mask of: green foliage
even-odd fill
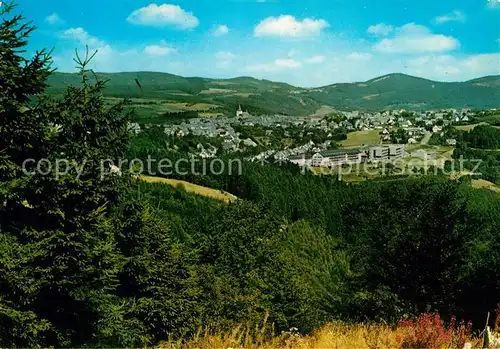
[[[460,142],[463,138],[465,132],[458,129],[452,125],[448,125],[443,127],[442,131],[443,135],[441,137],[441,135],[437,133],[433,133],[429,142],[430,145],[444,145],[444,146],[448,145],[446,141],[449,139],[454,139],[458,141],[456,142]]]
[[[35,345],[37,334],[51,330],[51,324],[29,308],[18,306],[31,298],[41,282],[30,277],[30,271],[25,269],[34,253],[25,255],[29,251],[37,252],[36,246],[29,245],[27,250],[19,243],[17,234],[10,234],[11,224],[4,218],[12,213],[18,216],[23,216],[25,195],[23,191],[30,186],[28,179],[22,177],[22,162],[27,158],[37,157],[45,150],[41,141],[48,136],[47,119],[37,115],[27,106],[32,97],[43,91],[46,77],[50,74],[50,60],[44,51],[36,53],[30,61],[17,54],[27,43],[27,38],[34,29],[28,24],[23,23],[24,18],[20,16],[9,17],[14,6],[6,3],[0,10],[2,21],[0,25],[0,174],[0,242],[0,326],[2,334],[3,345],[12,346],[20,344]],[[31,232],[29,225],[27,231],[17,233],[29,236]],[[4,338],[4,334],[10,333],[9,337]]]
[[[403,128],[399,128],[395,131],[391,131],[390,133],[391,143],[398,144],[407,144],[410,137],[408,135]]]
[[[192,253],[164,235],[164,228],[156,224],[146,210],[125,205],[124,188],[130,185],[126,174],[101,176],[101,160],[118,160],[128,145],[127,115],[123,113],[123,102],[107,108],[102,97],[103,82],[89,83],[86,67],[91,57],[75,59],[81,67],[81,84],[77,87],[69,87],[59,100],[40,98],[31,103],[30,97],[43,90],[50,60],[42,51],[29,63],[16,55],[32,28],[21,24],[22,17],[14,17],[0,25],[1,51],[0,76],[2,80],[0,118],[2,164],[0,222],[2,233],[0,239],[0,343],[4,346],[75,346],[87,345],[130,346],[144,345],[173,333],[183,334],[194,330],[196,325],[189,322],[180,310],[185,309],[190,319],[196,319],[197,299],[196,289],[189,288],[194,272],[184,260],[190,260]],[[24,175],[21,170],[24,159],[45,159],[53,164],[62,156],[74,166],[83,166],[80,174],[73,169],[61,175],[53,167],[45,174]],[[179,292],[183,287],[189,289],[188,293]]]
[[[300,331],[309,331],[320,326],[325,322],[340,318],[344,308],[344,302],[349,297],[346,280],[351,276],[350,269],[350,259],[340,245],[339,241],[328,234],[320,227],[312,224],[305,220],[300,220],[290,225],[285,229],[281,230],[277,237],[281,251],[281,258],[289,263],[288,268],[282,267],[283,272],[287,273],[286,278],[291,279],[294,283],[295,292],[301,297],[289,306],[299,311],[298,318],[293,326],[300,326]]]
[[[459,142],[453,154],[453,158],[463,164],[464,168],[473,171],[472,175],[477,178],[483,178],[494,183],[500,183],[500,130],[488,125],[479,125],[470,131],[461,133],[459,138]]]
[[[464,141],[468,143],[472,148],[491,149],[500,149],[500,129],[498,129],[488,125],[478,125],[468,132],[464,134]]]
[[[355,263],[363,273],[361,279],[369,289],[376,290],[382,283],[392,292],[422,311],[428,306],[452,313],[457,310],[444,308],[453,304],[454,294],[457,290],[455,286],[458,276],[457,271],[467,253],[466,245],[470,238],[466,223],[466,203],[455,183],[450,181],[423,181],[409,182],[386,183],[371,188],[364,185],[364,196],[356,199],[353,203],[356,208],[347,209],[350,214],[345,218],[350,224],[350,231],[356,231],[355,235],[346,232],[345,238],[350,246],[358,246],[353,250]],[[396,312],[392,318],[397,318],[404,314]]]
[[[130,202],[124,208],[116,223],[121,228],[117,239],[117,247],[126,260],[119,274],[120,285],[117,290],[117,294],[123,302],[130,307],[127,315],[141,326],[141,336],[148,339],[142,343],[155,343],[170,336],[179,336],[192,335],[201,324],[199,320],[202,307],[199,301],[201,293],[195,268],[197,257],[196,250],[191,249],[170,233],[167,222],[163,219],[158,211],[146,206],[142,207]],[[133,341],[128,345],[137,345],[137,339],[132,337]],[[109,346],[115,345],[117,341],[110,341]]]
[[[453,157],[457,163],[462,162],[464,168],[473,171],[472,175],[477,178],[483,178],[492,182],[500,184],[500,151],[496,150],[483,150],[470,148],[463,144],[459,144],[453,153]]]

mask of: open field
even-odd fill
[[[131,98],[129,100],[132,107],[139,107],[148,108],[158,112],[169,112],[192,111],[207,111],[219,107],[219,106],[215,104],[198,102],[199,103],[189,103],[166,100],[159,99],[145,98]],[[123,98],[109,97],[105,97],[105,102],[108,104],[113,104],[119,102],[123,100]]]
[[[229,96],[234,97],[238,97],[249,98],[250,96],[254,96],[258,94],[250,93],[232,93],[234,94],[230,94]]]
[[[188,112],[194,115],[204,118],[211,118],[223,115],[218,108],[220,105],[202,102],[180,102],[171,100],[167,100],[148,98],[133,98],[129,99],[130,104],[125,107],[127,111],[133,111],[132,117],[132,121],[142,123],[162,124],[169,122],[169,116],[164,115],[170,113],[184,113]],[[105,102],[107,106],[113,105],[123,100],[122,98],[112,97],[105,97]]]
[[[419,160],[424,163],[423,158],[413,157],[412,158],[411,154],[420,150],[424,150],[429,156],[427,163],[429,165],[433,165],[442,168],[446,160],[451,160],[454,150],[454,148],[450,146],[426,145],[424,144],[417,144],[415,145],[410,145],[406,146],[406,151],[410,156],[405,157],[403,160],[406,165],[412,164],[413,165],[418,165]]]
[[[321,118],[329,114],[330,113],[335,112],[335,109],[329,106],[325,105],[321,106],[317,111],[316,109],[315,113],[310,115],[310,117],[315,118]]]
[[[468,125],[458,125],[454,127],[457,129],[463,131],[469,131],[473,129],[480,124],[470,124]]]
[[[478,189],[484,188],[500,193],[500,187],[489,181],[482,179],[474,179],[471,181],[471,185],[475,188],[479,188]]]
[[[483,124],[488,124],[483,122],[483,123],[472,124],[466,125],[458,125],[454,127],[462,131],[469,131],[473,129],[477,126]],[[498,129],[500,129],[500,126],[492,126]]]
[[[228,203],[230,203],[238,199],[237,197],[231,194],[218,190],[198,185],[188,182],[180,180],[149,176],[141,176],[140,179],[146,182],[151,183],[161,183],[169,185],[176,188],[182,187],[188,192],[218,200]]]
[[[176,102],[174,103],[169,103],[167,104],[168,106],[173,108],[177,108],[182,111],[200,111],[209,110],[218,107],[218,106],[214,104],[204,103],[193,103],[195,104],[189,103],[184,103]]]
[[[204,90],[199,93],[202,94],[228,94],[237,92],[238,91],[228,89],[212,88],[207,89],[209,90]]]
[[[202,112],[199,112],[199,117],[202,118],[214,118],[218,117],[223,115],[220,113],[203,112]]]
[[[370,130],[368,131],[358,131],[352,132],[347,134],[347,139],[339,142],[343,147],[356,147],[364,145],[370,145],[379,144],[380,140],[379,130]]]

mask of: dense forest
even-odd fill
[[[483,178],[494,183],[500,184],[500,130],[489,125],[478,125],[468,132],[458,131],[457,138],[457,146],[452,156],[456,162],[462,161],[464,169],[471,171],[473,176],[477,178]]]
[[[0,35],[0,347],[128,347],[151,346],[167,339],[194,336],[200,328],[231,328],[239,324],[257,322],[267,315],[277,334],[294,326],[306,333],[329,321],[390,323],[431,310],[439,311],[448,321],[453,314],[483,328],[486,312],[493,311],[500,300],[500,199],[495,192],[473,189],[466,178],[456,182],[442,177],[421,177],[347,185],[332,176],[303,175],[297,166],[243,162],[242,174],[176,175],[180,178],[227,191],[240,197],[235,203],[228,204],[188,193],[181,188],[141,182],[128,171],[112,172],[102,165],[125,159],[167,158],[173,160],[186,157],[194,141],[174,145],[158,126],[134,136],[127,129],[129,118],[124,102],[109,106],[103,98],[106,82],[91,80],[87,67],[93,53],[81,53],[75,58],[80,67],[80,83],[69,87],[56,99],[43,94],[51,72],[51,58],[45,50],[28,59],[22,53],[32,29],[21,16],[14,15],[11,6],[3,6]],[[468,141],[476,145],[473,135]]]
[[[449,172],[451,170],[459,172],[470,172],[472,177],[485,179],[494,183],[500,184],[500,130],[487,124],[480,124],[468,131],[462,131],[450,125],[444,127],[442,134],[433,134],[429,144],[436,145],[446,145],[447,139],[455,139],[457,143],[452,156],[452,161],[447,162],[446,167]]]

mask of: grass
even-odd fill
[[[356,324],[330,323],[308,335],[301,335],[295,327],[277,336],[273,335],[274,329],[265,323],[261,326],[240,326],[230,331],[200,331],[193,339],[182,341],[161,343],[159,348],[163,349],[200,348],[198,349],[219,348],[274,349],[331,349],[355,348],[359,349],[388,348],[453,348],[462,349],[466,343],[470,343],[470,348],[480,348],[483,341],[479,338],[475,338],[471,336],[470,324],[458,324],[445,325],[438,314],[422,314],[416,321],[402,320],[396,326],[369,324]]]
[[[468,125],[458,125],[454,127],[457,129],[463,131],[469,131],[473,129],[480,124],[470,124]]]
[[[379,130],[369,130],[367,131],[358,131],[352,132],[347,134],[347,139],[339,142],[343,147],[355,147],[365,145],[371,145],[380,143],[380,139]]]
[[[204,112],[200,112],[199,115],[200,118],[215,118],[224,115],[221,113],[216,113]]]
[[[495,184],[492,182],[482,179],[472,179],[471,181],[471,185],[473,188],[480,189],[488,189],[493,191],[497,193],[500,193],[500,187]],[[450,178],[454,180],[457,180],[462,177],[470,175],[470,171],[461,171],[463,172],[458,172],[451,175]]]
[[[136,108],[140,107],[150,109],[155,112],[161,113],[168,112],[195,111],[209,111],[215,108],[219,108],[219,105],[209,103],[199,102],[192,102],[188,103],[162,99],[146,98],[131,98],[130,100],[131,106]],[[111,97],[105,97],[105,101],[109,106],[123,100],[123,98]]]
[[[228,203],[234,202],[238,198],[233,195],[223,191],[210,188],[198,185],[188,182],[180,180],[149,176],[141,176],[140,179],[146,182],[151,183],[161,183],[166,184],[172,186],[176,188],[183,188],[187,192],[210,198]]]
[[[479,123],[466,125],[458,125],[454,127],[457,129],[463,131],[469,131],[475,128],[476,126],[484,124],[488,124],[484,122]],[[500,126],[492,126],[495,128],[500,129]]]
[[[327,105],[323,105],[322,107],[317,110],[316,111],[314,114],[310,115],[310,117],[323,117],[329,114],[330,113],[335,112],[335,109]]]
[[[479,189],[480,189],[484,188],[489,189],[498,193],[500,193],[500,187],[489,181],[482,179],[473,179],[471,182],[472,187]]]
[[[291,332],[274,338],[266,338],[265,333],[259,338],[252,338],[249,331],[244,328],[239,328],[231,332],[223,334],[215,334],[205,333],[184,344],[176,343],[165,343],[159,346],[163,349],[197,348],[201,349],[220,348],[271,349],[286,348],[295,349],[360,348],[399,348],[397,334],[386,327],[357,326],[338,325],[330,324],[308,336],[303,336],[297,335]],[[374,342],[378,342],[378,346],[373,346]]]

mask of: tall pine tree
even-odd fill
[[[44,51],[38,52],[33,59],[27,61],[22,50],[26,45],[28,36],[35,29],[20,16],[9,17],[14,7],[10,5],[3,8],[0,31],[0,221],[2,232],[0,236],[0,330],[0,346],[60,345],[64,346],[91,343],[96,338],[111,337],[118,344],[123,336],[114,329],[127,330],[124,310],[116,293],[119,271],[125,262],[115,243],[116,228],[110,215],[119,193],[120,183],[126,179],[110,175],[102,176],[101,160],[118,158],[127,145],[127,118],[124,114],[122,104],[105,109],[102,93],[104,82],[90,83],[86,67],[91,57],[76,60],[81,69],[82,85],[69,88],[62,99],[55,101],[39,97],[46,85],[46,80],[50,73],[50,56]],[[26,171],[22,168],[28,159],[31,166]],[[35,164],[43,159],[43,166],[36,168]],[[78,166],[70,170],[65,171],[67,165]]]

